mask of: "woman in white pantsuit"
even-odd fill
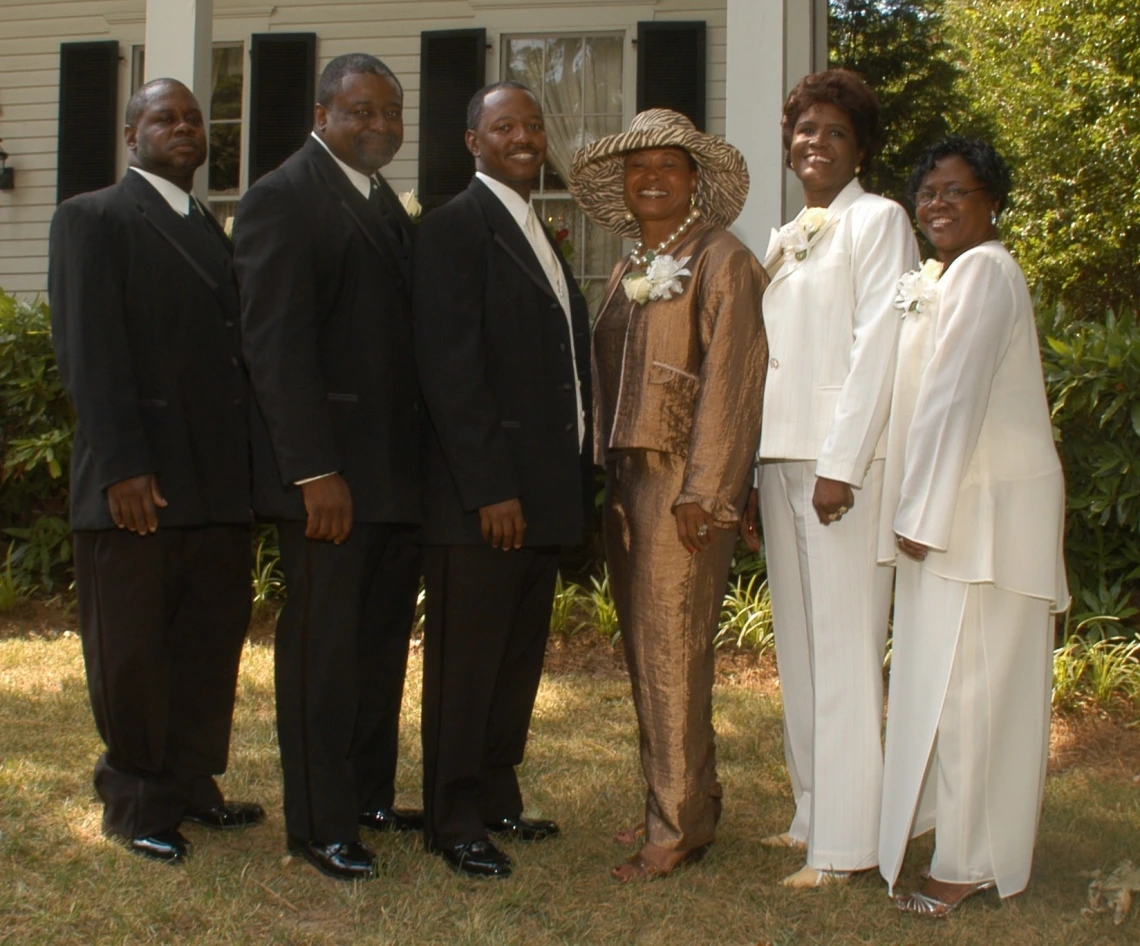
[[[1030,296],[1020,269],[998,241],[996,223],[1009,191],[1009,171],[991,146],[956,136],[927,150],[910,181],[920,226],[939,257],[901,280],[898,300],[903,322],[890,422],[880,545],[883,561],[897,560],[894,630],[879,857],[881,874],[894,889],[909,837],[935,828],[935,852],[921,892],[894,898],[899,909],[922,916],[943,917],[975,893],[994,888],[1005,898],[1023,891],[1029,879],[1048,750],[1053,613],[1069,601],[1062,556],[1064,482],[1053,439]]]
[[[785,752],[797,810],[788,830],[765,839],[764,844],[805,849],[807,864],[782,882],[790,887],[813,887],[876,866],[882,761],[882,668],[892,571],[877,565],[877,537],[883,462],[882,441],[889,407],[899,320],[893,304],[897,279],[918,262],[917,247],[905,211],[896,203],[863,191],[856,176],[877,150],[878,104],[873,91],[854,73],[836,69],[808,76],[789,94],[782,117],[787,161],[803,185],[806,209],[773,236],[764,264],[773,280],[763,296],[770,351],[757,481],[741,531],[754,549],[757,498],[762,514],[778,665],[784,706]]]

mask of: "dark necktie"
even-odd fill
[[[379,174],[370,176],[370,191],[368,199],[369,203],[373,208],[383,219],[405,255],[410,255],[411,245],[404,228],[383,192],[383,188],[378,179]]]

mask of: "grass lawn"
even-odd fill
[[[1140,863],[1140,726],[1089,715],[1058,721],[1032,886],[1025,895],[1002,905],[994,895],[977,899],[942,923],[927,923],[895,913],[878,876],[855,879],[848,887],[793,893],[776,883],[800,865],[797,854],[761,849],[758,838],[786,828],[792,809],[782,755],[779,697],[769,666],[726,659],[715,699],[725,810],[717,843],[703,863],[657,883],[622,887],[610,879],[607,869],[628,853],[609,839],[614,830],[640,820],[642,797],[634,713],[627,683],[606,647],[552,646],[522,776],[530,813],[559,819],[565,836],[543,844],[507,843],[517,868],[506,881],[474,881],[454,875],[440,859],[424,854],[418,836],[365,836],[384,862],[379,879],[352,886],[323,878],[303,862],[286,857],[274,728],[271,643],[251,643],[244,651],[230,764],[222,786],[230,798],[261,801],[270,813],[268,825],[230,835],[187,826],[195,857],[182,869],[141,860],[100,836],[100,810],[91,787],[91,768],[101,746],[91,721],[78,638],[59,634],[64,617],[51,635],[0,638],[0,944],[511,944],[928,944],[1050,945],[1140,943],[1140,915],[1115,928],[1107,916],[1082,917],[1088,881],[1078,871],[1113,867],[1126,856]],[[413,654],[405,700],[398,804],[419,805],[418,698],[421,661]],[[906,889],[930,855],[930,838],[913,843],[902,883]]]

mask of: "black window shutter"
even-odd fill
[[[647,21],[638,23],[637,62],[637,112],[659,107],[672,109],[689,117],[698,129],[704,130],[706,121],[706,25],[704,21]]]
[[[57,182],[57,203],[76,195],[108,186],[115,182],[117,141],[121,126],[117,112],[119,50],[118,41],[104,41],[60,44],[60,59]]]
[[[316,34],[311,33],[252,34],[250,50],[250,81],[249,181],[251,185],[263,175],[273,170],[302,146],[313,127],[316,77]]]
[[[485,85],[486,65],[486,31],[482,29],[428,31],[421,33],[419,148],[419,198],[426,211],[439,206],[465,189],[473,173],[473,160],[465,145],[466,108],[473,94]]]

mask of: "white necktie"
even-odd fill
[[[563,273],[540,221],[533,206],[529,206],[526,221],[526,228],[528,239],[534,250],[553,290],[565,308],[567,301],[567,290]]]

